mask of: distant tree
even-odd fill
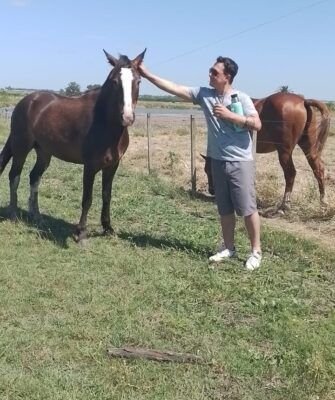
[[[293,93],[293,92],[290,88],[289,90],[289,86],[285,85],[281,86],[280,86],[278,91],[282,93]]]
[[[330,101],[326,102],[326,104],[329,109],[329,110],[334,111],[335,111],[335,101]]]
[[[91,90],[100,88],[102,86],[99,84],[90,84],[88,85],[87,86],[87,90]]]
[[[81,89],[79,84],[75,82],[70,82],[66,88],[65,89],[65,94],[68,96],[77,96],[81,94]]]

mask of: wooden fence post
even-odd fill
[[[150,118],[151,118],[150,113],[147,113],[146,127],[147,135],[147,146],[148,164],[148,172],[150,175],[151,171],[151,142],[150,121],[151,123]]]
[[[191,115],[190,118],[190,123],[191,143],[191,178],[192,194],[194,195],[196,192],[196,162],[195,158],[196,140],[195,119],[193,115]]]

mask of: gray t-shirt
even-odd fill
[[[208,132],[207,145],[207,156],[218,160],[233,161],[249,161],[253,159],[252,152],[252,140],[249,132],[247,129],[235,127],[232,123],[216,117],[213,114],[213,106],[219,102],[229,108],[231,101],[231,95],[237,92],[240,102],[242,103],[243,111],[245,116],[254,115],[258,114],[251,99],[247,94],[233,89],[230,93],[223,96],[219,95],[215,89],[204,87],[189,88],[194,104],[200,105],[204,113],[206,119]]]

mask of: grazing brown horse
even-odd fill
[[[262,129],[258,132],[256,148],[257,153],[268,153],[273,151],[277,151],[280,164],[283,170],[286,184],[285,189],[284,196],[279,209],[284,210],[289,207],[291,194],[296,174],[296,170],[293,162],[292,155],[294,148],[298,144],[303,151],[314,174],[318,183],[320,195],[320,201],[324,203],[325,193],[324,164],[320,156],[329,132],[330,116],[328,109],[322,102],[310,99],[305,99],[301,96],[290,93],[276,93],[262,99],[253,99],[253,101],[262,121]],[[205,158],[205,172],[208,178],[208,189],[211,194],[215,194],[211,172],[211,161],[209,157],[202,156]],[[317,108],[321,115],[320,121],[317,120],[317,114],[315,110]]]
[[[79,241],[86,237],[86,229],[87,215],[92,202],[92,193],[95,176],[98,171],[102,170],[102,196],[103,202],[101,214],[101,223],[105,233],[113,233],[110,221],[110,205],[113,179],[121,159],[129,144],[128,128],[134,121],[135,116],[134,112],[139,93],[140,75],[137,68],[144,58],[145,50],[132,60],[123,55],[118,59],[104,51],[109,62],[113,67],[102,87],[87,92],[81,96],[72,98],[62,96],[44,91],[39,91],[26,96],[18,103],[13,112],[9,137],[0,155],[0,175],[12,157],[12,165],[9,173],[10,189],[10,207],[11,217],[15,219],[17,212],[17,190],[23,165],[29,152],[34,148],[37,155],[36,163],[30,173],[30,187],[29,210],[33,217],[39,217],[38,196],[38,188],[41,177],[49,165],[52,155],[65,161],[84,165],[83,179],[82,211],[79,223],[76,228],[75,239]]]

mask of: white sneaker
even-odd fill
[[[260,267],[262,256],[261,252],[257,251],[253,251],[250,255],[245,264],[245,268],[249,271],[252,271]]]
[[[213,255],[214,256],[209,257],[209,262],[214,263],[218,263],[235,256],[236,255],[236,251],[234,247],[233,251],[227,248],[222,248],[224,249],[220,251]]]

